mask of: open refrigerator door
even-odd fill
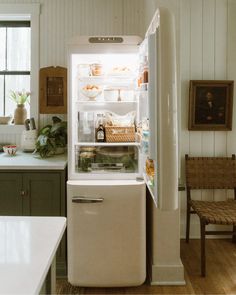
[[[159,27],[159,10],[157,10],[154,16],[144,40],[139,47],[139,52],[140,70],[141,76],[138,90],[139,104],[139,122],[138,131],[140,135],[141,149],[140,147],[142,172],[144,180],[156,206],[158,206],[160,197],[159,190],[159,175],[160,177],[159,164],[160,160],[158,156],[159,151],[158,148],[158,143],[160,139],[159,128],[160,124],[158,115],[158,105],[159,101],[158,92],[159,85],[158,68],[158,49],[159,41],[158,43]]]
[[[173,17],[169,11],[163,8],[157,10],[147,31],[145,39],[141,45],[139,54],[144,74],[148,67],[148,79],[147,83],[141,84],[139,94],[139,111],[141,130],[141,155],[144,179],[156,206],[163,210],[173,210],[178,208],[178,161],[177,138],[177,101],[176,78],[176,52],[174,22]]]

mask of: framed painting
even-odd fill
[[[190,80],[189,95],[189,115],[188,130],[204,130],[208,131],[225,130],[232,130],[233,97],[234,81],[228,80]]]

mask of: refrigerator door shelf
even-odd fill
[[[68,280],[73,285],[88,287],[104,287],[135,286],[143,283],[146,276],[146,202],[145,185],[143,181],[117,181],[94,181],[68,181],[67,185],[68,247]],[[88,200],[88,202],[74,202],[78,198],[84,200]]]

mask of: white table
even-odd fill
[[[4,216],[0,218],[0,294],[39,294],[51,265],[54,260],[55,254],[66,227],[66,217],[14,217]],[[55,270],[52,274],[55,284]]]

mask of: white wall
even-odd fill
[[[181,33],[180,46],[181,96],[180,95],[181,107],[179,113],[181,121],[180,136],[181,164],[181,177],[184,182],[184,155],[189,154],[195,156],[229,156],[236,151],[236,110],[235,105],[233,111],[233,127],[232,131],[201,131],[187,131],[188,111],[188,88],[190,79],[213,79],[224,80],[222,79],[236,80],[236,36],[235,32],[236,24],[236,0],[180,0],[180,29]],[[194,192],[193,197],[205,200],[220,200],[232,195],[232,192],[218,191],[211,193],[205,190]],[[182,236],[184,235],[185,227],[186,192],[181,193],[182,222]],[[193,237],[199,237],[199,224],[197,216],[192,216],[191,231]]]

